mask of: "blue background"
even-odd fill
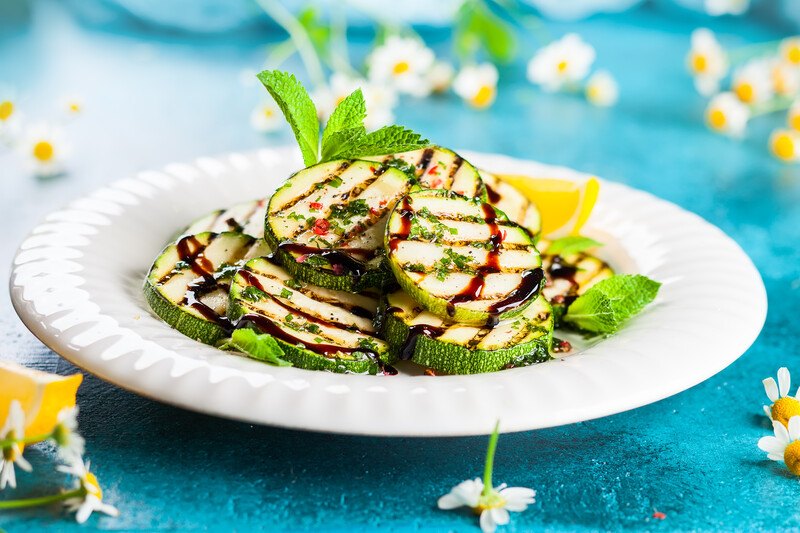
[[[765,137],[784,117],[755,118],[744,140],[735,141],[712,134],[702,124],[703,99],[696,94],[683,67],[691,30],[709,24],[729,46],[784,37],[788,31],[776,24],[738,19],[711,20],[652,4],[623,14],[546,25],[554,37],[575,30],[597,48],[597,66],[610,69],[621,84],[621,102],[613,109],[593,108],[575,96],[540,94],[524,80],[524,64],[535,49],[533,38],[526,37],[518,63],[501,70],[499,101],[489,113],[470,110],[454,97],[402,101],[397,120],[446,146],[502,153],[575,167],[655,193],[705,217],[731,235],[753,258],[768,287],[770,308],[764,332],[747,354],[724,372],[683,394],[631,412],[567,427],[501,436],[494,480],[537,489],[537,502],[525,513],[515,514],[507,531],[603,529],[798,529],[797,480],[755,447],[758,438],[772,432],[760,409],[766,400],[760,380],[786,365],[800,374],[797,311],[800,306],[800,172],[771,159]],[[346,530],[382,527],[398,530],[468,530],[478,523],[472,514],[436,510],[436,499],[461,480],[481,474],[486,438],[392,439],[337,436],[252,426],[191,413],[141,398],[87,375],[79,394],[81,428],[107,500],[121,509],[120,518],[93,517],[83,529]],[[30,177],[15,154],[0,151],[0,272],[5,277],[16,246],[46,213],[103,184],[141,170],[200,156],[287,142],[286,133],[264,138],[249,128],[248,115],[264,90],[239,83],[242,68],[259,69],[266,44],[280,37],[257,27],[232,34],[200,36],[156,31],[137,23],[76,20],[64,6],[45,0],[0,18],[0,80],[15,85],[29,117],[53,117],[61,94],[79,95],[86,110],[67,130],[73,149],[68,176],[43,181]],[[76,370],[33,338],[18,321],[5,294],[0,297],[0,357],[63,374]],[[20,488],[3,497],[33,495],[58,490],[64,479],[50,472],[51,450],[38,448],[28,452],[36,475],[20,474]],[[14,533],[44,527],[76,531],[80,528],[56,508],[0,515],[0,527]],[[436,29],[422,32],[438,51],[447,51],[446,36]],[[354,36],[363,55],[367,37]],[[652,519],[654,508],[667,514],[664,520]]]

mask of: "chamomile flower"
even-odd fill
[[[263,101],[254,108],[250,116],[250,122],[252,127],[257,131],[263,133],[273,132],[281,128],[284,123],[282,114],[277,105],[272,101]]]
[[[585,90],[586,98],[591,104],[602,107],[607,107],[615,105],[618,99],[619,92],[617,83],[613,76],[608,72],[604,70],[599,70],[588,79]]]
[[[472,106],[479,109],[486,108],[492,105],[496,97],[497,92],[498,72],[495,66],[490,63],[482,63],[484,64],[465,66],[460,70],[453,83],[453,88],[454,92]]]
[[[68,148],[60,130],[49,124],[38,124],[30,127],[26,133],[24,139],[21,143],[19,148],[23,156],[28,158],[33,172],[39,177],[49,177],[57,175],[63,172],[63,160],[68,152]]]
[[[493,533],[498,525],[506,525],[510,519],[509,511],[516,512],[525,511],[529,505],[535,503],[536,492],[532,489],[521,487],[507,487],[504,483],[494,488],[491,483],[494,456],[498,435],[498,425],[495,429],[490,439],[485,463],[484,479],[477,478],[470,480],[466,480],[453,487],[449,493],[439,498],[437,505],[441,510],[449,510],[461,507],[470,507],[475,513],[480,515],[480,525],[483,533]]]
[[[325,121],[340,102],[356,89],[361,88],[367,110],[367,116],[364,122],[367,129],[372,130],[390,124],[394,119],[393,110],[397,102],[397,95],[391,87],[375,83],[362,79],[348,76],[339,72],[332,74],[328,85],[313,92],[312,97],[315,103],[320,119]]]
[[[795,130],[783,129],[779,129],[772,132],[769,139],[769,147],[772,154],[779,159],[785,162],[800,162],[800,132]],[[771,409],[772,417],[782,415],[783,420],[792,414],[796,414],[800,415],[800,402],[794,398],[781,395]],[[784,410],[788,408],[790,403],[797,406],[792,408],[791,414],[784,414]],[[775,406],[782,402],[779,408],[777,415]]]
[[[705,0],[704,5],[706,13],[713,16],[730,15],[740,15],[745,13],[750,6],[750,0]]]
[[[800,71],[795,66],[783,61],[774,61],[771,66],[771,77],[774,93],[781,96],[792,96],[797,95],[800,91]]]
[[[4,88],[0,90],[0,142],[10,142],[18,135],[20,127],[20,112],[18,108],[18,103],[15,94],[12,90]]]
[[[770,406],[763,406],[766,415],[773,421],[779,421],[785,425],[788,423],[788,419],[795,415],[800,415],[800,400],[789,395],[791,384],[791,378],[789,370],[785,367],[781,367],[777,372],[778,381],[771,377],[762,380],[766,394],[772,403]],[[797,393],[800,394],[800,388]]]
[[[58,454],[64,461],[70,463],[78,460],[82,457],[85,450],[85,441],[83,437],[77,433],[78,426],[77,421],[78,407],[64,408],[58,413],[56,425],[51,436],[58,446]]]
[[[710,96],[719,91],[720,81],[726,76],[729,66],[727,55],[713,32],[705,28],[700,28],[693,31],[691,38],[691,47],[686,59],[688,71],[692,74],[697,91],[704,96]]]
[[[67,115],[72,116],[76,116],[82,113],[84,109],[84,105],[83,100],[75,96],[68,96],[63,98],[62,97],[62,102],[61,107]]]
[[[800,475],[800,439],[800,416],[792,416],[785,427],[782,422],[774,421],[773,424],[774,436],[769,436],[761,438],[758,442],[758,447],[767,453],[768,458],[775,461],[783,461],[791,472],[796,475]]]
[[[800,37],[789,37],[781,41],[779,48],[779,54],[782,59],[795,66],[800,66]]]
[[[583,41],[579,35],[571,33],[547,45],[537,52],[529,62],[527,68],[527,78],[533,83],[539,85],[546,91],[556,91],[567,85],[582,81],[587,75],[595,59],[595,51],[593,47]]]
[[[453,66],[449,62],[441,61],[435,61],[428,73],[427,78],[432,92],[437,93],[443,93],[449,89],[453,82],[455,71]]]
[[[0,490],[4,490],[7,485],[16,489],[16,482],[15,465],[26,471],[30,472],[32,469],[30,463],[22,456],[22,446],[17,442],[3,446],[0,458]],[[0,439],[5,440],[18,441],[24,439],[25,417],[24,412],[19,401],[13,400],[10,404],[7,418],[3,427],[0,431]]]
[[[103,503],[103,493],[96,476],[89,471],[89,465],[80,460],[72,462],[69,466],[58,466],[59,471],[75,476],[76,483],[74,490],[78,490],[80,495],[64,500],[64,504],[69,512],[76,512],[76,522],[85,523],[93,512],[99,512],[115,517],[119,515],[118,510],[113,506]]]
[[[747,105],[743,104],[733,93],[725,92],[712,97],[705,111],[705,119],[708,126],[716,132],[735,137],[741,137],[746,129],[747,123],[750,117],[750,111]]]
[[[800,132],[800,99],[794,101],[788,110],[787,115],[787,125],[792,129],[796,131]]]
[[[762,59],[750,61],[740,68],[734,73],[732,82],[731,89],[742,102],[751,105],[767,101],[773,97],[774,93],[774,88],[771,75],[770,63]]]
[[[375,48],[367,59],[368,73],[370,80],[379,84],[388,85],[400,93],[410,94],[416,96],[427,96],[431,90],[431,86],[427,78],[428,72],[434,64],[435,58],[433,51],[417,38],[396,36],[390,36],[383,44]]]

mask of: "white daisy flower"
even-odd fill
[[[96,476],[89,471],[89,464],[79,460],[73,462],[68,466],[59,466],[57,470],[77,477],[77,482],[74,488],[76,490],[80,489],[82,495],[64,500],[64,504],[69,512],[76,512],[76,522],[85,523],[93,512],[100,512],[115,517],[119,515],[118,510],[113,506],[102,502],[103,493]]]
[[[357,88],[361,88],[367,111],[367,116],[365,120],[365,126],[369,131],[392,123],[394,119],[394,108],[397,103],[397,95],[391,87],[371,82],[364,79],[351,77],[337,72],[332,75],[327,86],[315,90],[312,94],[320,120],[326,121],[337,105]]]
[[[772,403],[770,406],[763,406],[765,414],[772,420],[776,420],[782,422],[785,426],[788,422],[788,419],[795,415],[800,415],[800,401],[796,398],[800,393],[800,388],[797,392],[797,396],[793,397],[789,394],[791,385],[791,375],[787,367],[781,367],[777,373],[778,380],[777,381],[771,377],[762,380],[766,394]]]
[[[8,88],[0,88],[0,142],[10,143],[18,136],[21,124],[20,113],[15,92]]]
[[[795,66],[800,66],[800,37],[790,37],[782,40],[779,46],[779,56],[785,61]]]
[[[742,102],[751,105],[767,101],[773,97],[774,93],[770,62],[762,59],[759,59],[750,61],[734,72],[731,89]]]
[[[783,461],[791,472],[796,475],[800,475],[800,431],[800,416],[793,416],[788,421],[787,426],[777,421],[773,421],[774,436],[769,436],[761,438],[758,442],[758,447],[767,453],[768,458],[775,461]]]
[[[779,159],[788,163],[793,163],[800,162],[800,134],[797,130],[785,129],[779,129],[772,132],[769,139],[769,147],[772,154]],[[771,407],[764,406],[765,411],[771,418],[781,420],[784,424],[787,418],[796,414],[800,416],[800,401],[790,396],[780,396]]]
[[[792,129],[796,131],[800,132],[800,99],[793,102],[789,109],[787,113],[787,125]]]
[[[607,107],[615,105],[618,99],[619,92],[617,83],[613,76],[608,72],[604,70],[599,70],[588,79],[585,91],[587,100],[594,105],[602,107]]]
[[[431,87],[431,91],[435,93],[443,93],[451,87],[455,74],[455,69],[451,63],[444,61],[435,61],[428,73],[428,83]]]
[[[62,98],[61,107],[67,115],[72,116],[76,116],[82,113],[84,109],[84,104],[82,99],[78,97],[74,96],[67,96]]]
[[[23,456],[22,451],[22,447],[17,441],[12,444],[3,446],[2,451],[2,457],[0,457],[0,490],[4,490],[7,485],[16,489],[16,482],[15,465],[26,471],[30,472],[32,468],[30,464]],[[20,403],[18,400],[12,400],[9,407],[9,411],[4,425],[0,432],[0,440],[5,440],[18,441],[24,439],[25,417],[24,412]]]
[[[477,65],[473,65],[464,67],[460,70],[453,83],[453,88],[454,92],[472,106],[476,108],[485,108],[491,106],[495,99],[497,92],[498,72],[495,66],[489,62]]]
[[[52,125],[46,124],[39,124],[30,127],[26,132],[19,148],[22,156],[28,158],[31,169],[38,177],[51,177],[64,172],[63,161],[68,153],[68,149],[61,130]]]
[[[427,76],[435,61],[435,55],[423,42],[416,38],[410,37],[390,36],[383,44],[375,48],[367,59],[368,76],[371,81],[394,88],[397,92],[409,94],[420,97],[428,95],[432,89]]]
[[[691,47],[686,59],[688,71],[692,74],[697,91],[704,96],[710,96],[719,91],[720,81],[726,76],[729,66],[727,55],[712,31],[705,28],[700,28],[693,31],[691,38]]]
[[[77,421],[78,407],[74,407],[62,409],[57,416],[57,422],[53,432],[53,439],[58,446],[58,455],[66,462],[71,463],[80,460],[85,450],[85,441],[83,437],[77,433],[78,425]]]
[[[565,85],[574,84],[581,81],[587,76],[595,58],[595,51],[593,47],[583,41],[579,35],[570,33],[540,49],[528,63],[527,74],[529,81],[540,86],[547,91],[555,91],[560,89]]]
[[[781,96],[792,97],[800,93],[800,70],[795,66],[783,61],[773,61],[771,65],[771,78],[774,92]]]
[[[733,93],[725,92],[716,95],[710,101],[705,112],[705,119],[708,126],[712,129],[720,133],[734,137],[741,137],[745,131],[750,115],[750,111],[747,105],[743,104]]]
[[[284,123],[283,116],[278,106],[272,101],[264,101],[254,108],[250,116],[250,122],[252,127],[257,131],[263,133],[273,132],[281,128]]]
[[[730,15],[740,15],[745,13],[750,7],[750,0],[705,0],[704,5],[706,13],[713,16]]]

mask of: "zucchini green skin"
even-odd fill
[[[488,202],[506,214],[510,219],[531,232],[536,237],[541,231],[541,216],[538,207],[513,186],[504,182],[493,174],[480,169],[480,174],[486,186]]]
[[[329,333],[324,330],[311,333],[301,333],[300,330],[287,328],[285,319],[281,319],[284,313],[291,316],[302,325],[303,315],[312,311],[307,307],[299,307],[292,303],[292,297],[280,300],[284,303],[279,314],[270,310],[266,304],[270,298],[277,301],[268,291],[279,286],[288,293],[300,293],[315,301],[324,301],[345,304],[347,300],[371,303],[372,311],[377,313],[377,297],[373,295],[352,295],[307,284],[301,284],[284,269],[273,264],[261,257],[247,263],[234,278],[229,295],[228,318],[239,327],[246,326],[272,335],[284,351],[284,358],[296,367],[311,370],[320,370],[341,373],[376,374],[383,371],[383,366],[395,360],[387,344],[377,337],[370,323],[368,332],[345,329],[341,334],[370,338],[374,346],[374,357],[351,346],[338,345],[352,352],[343,351],[330,354],[319,353],[306,346],[315,346],[314,341],[303,339],[323,336],[325,345],[337,345],[337,341],[329,337]],[[265,295],[255,302],[244,293],[247,289],[254,286],[249,275],[253,275],[265,283],[271,278],[276,284],[266,286]],[[284,282],[289,281],[296,288],[292,289],[285,285],[277,285],[278,281]],[[297,314],[286,306],[300,310]],[[332,317],[330,324],[336,323]]]
[[[393,295],[389,295],[383,304],[382,334],[397,355],[410,356],[413,362],[442,374],[471,374],[492,372],[512,367],[526,366],[548,360],[550,356],[554,319],[550,304],[541,296],[519,317],[511,320],[519,330],[523,332],[524,337],[502,348],[489,349],[473,348],[459,343],[441,340],[434,335],[416,334],[412,333],[412,321],[417,328],[422,323],[415,319],[404,309],[390,305]],[[452,327],[453,323],[445,322],[439,331]],[[508,325],[502,323],[497,326],[502,327]],[[471,339],[468,344],[472,344],[475,339]]]
[[[363,160],[343,160],[322,163],[302,170],[292,175],[282,187],[277,190],[270,200],[264,226],[265,240],[276,250],[275,256],[293,277],[318,286],[342,291],[359,292],[371,288],[380,288],[392,285],[394,280],[383,256],[383,230],[390,211],[399,197],[412,188],[413,184],[406,174],[394,168]],[[359,201],[364,201],[369,208],[369,215],[352,216],[349,220],[357,223],[345,228],[343,235],[337,235],[326,227],[322,235],[316,234],[314,223],[323,220],[332,226],[339,221],[334,218],[332,205],[346,206]],[[325,260],[328,252],[340,252],[361,263],[356,272],[347,268],[337,274],[335,267]],[[293,230],[298,234],[286,234],[286,223],[293,215],[305,219]],[[322,206],[319,212],[309,213],[310,199],[318,195],[327,195],[326,199],[316,203]],[[342,180],[346,183],[332,190],[331,178]],[[363,257],[345,251],[349,248],[355,248],[368,255]],[[292,249],[293,245],[306,248],[302,253]],[[329,204],[332,192],[337,194],[334,204]],[[361,181],[347,178],[354,176],[361,176]],[[350,198],[339,199],[342,193]],[[333,247],[325,244],[333,240]],[[320,175],[320,179],[308,179]]]
[[[367,156],[365,159],[390,165],[402,170],[415,179],[421,188],[430,189],[443,189],[450,190],[464,196],[487,200],[487,193],[485,185],[478,170],[474,166],[452,150],[438,146],[433,146],[427,148],[395,154],[376,156]]]
[[[186,336],[204,344],[215,345],[223,339],[229,336],[227,329],[215,323],[185,311],[166,298],[150,281],[146,279],[143,291],[145,299],[153,312],[166,323]]]
[[[263,237],[264,220],[269,199],[259,199],[240,203],[228,208],[215,210],[195,220],[185,228],[172,240],[174,241],[183,236],[209,232],[219,233],[230,232],[243,233],[259,239]]]
[[[407,195],[393,210],[386,227],[385,246],[389,265],[399,285],[428,311],[442,318],[469,325],[480,325],[517,316],[533,301],[542,284],[541,260],[530,233],[487,204],[443,190],[421,190]],[[451,298],[445,298],[442,292],[451,281],[458,283],[455,277],[470,279],[470,284],[480,277],[479,291],[482,296],[487,288],[493,288],[493,281],[514,279],[518,282],[495,300],[506,303],[516,289],[528,288],[531,296],[501,307],[499,312],[490,311],[490,304],[481,304],[484,300],[468,299],[454,304],[453,297],[462,295],[448,293]],[[504,267],[485,275],[475,272],[486,266],[491,254],[498,264],[506,263],[504,257],[510,257],[509,262],[523,262],[516,272]],[[483,246],[489,242],[489,236],[476,240],[469,237],[468,232],[494,231],[505,236],[492,253]],[[425,229],[429,230],[443,224],[444,228],[432,238],[420,232],[415,236],[413,231],[419,215],[425,217],[419,225],[432,224]],[[453,260],[440,272],[436,266],[448,253],[464,262],[463,269]],[[476,222],[470,218],[486,216],[489,212],[496,223]],[[410,246],[414,246],[421,253],[412,253]],[[435,211],[422,215],[429,206]],[[467,224],[458,231],[458,224]],[[436,295],[434,288],[442,294]]]

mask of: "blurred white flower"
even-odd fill
[[[776,60],[771,63],[771,76],[774,92],[779,95],[784,96],[792,96],[797,95],[800,91],[800,70],[795,66],[783,61]]]
[[[691,38],[691,48],[687,56],[687,68],[694,78],[695,86],[698,92],[705,96],[710,96],[719,91],[720,80],[725,77],[728,71],[728,61],[726,53],[717,40],[713,32],[705,28],[700,28],[693,31]]]
[[[732,92],[726,92],[715,95],[710,101],[705,112],[705,118],[706,122],[710,128],[720,133],[734,137],[741,137],[746,129],[747,123],[750,117],[750,111],[747,105],[743,104]]]
[[[435,61],[435,56],[432,50],[417,38],[410,37],[390,36],[385,43],[375,48],[367,59],[368,76],[371,81],[394,88],[397,92],[409,94],[420,97],[430,95],[431,87],[428,77],[428,73]]]
[[[315,90],[312,95],[321,121],[326,121],[335,108],[341,101],[358,88],[361,88],[367,111],[367,116],[364,124],[369,131],[392,123],[394,119],[393,110],[397,103],[397,95],[391,87],[359,78],[350,77],[342,73],[337,72],[332,75],[327,86]]]
[[[77,432],[78,426],[77,420],[78,410],[78,406],[69,408],[65,408],[60,411],[57,416],[57,422],[53,432],[53,438],[58,447],[58,453],[62,460],[69,463],[81,459],[85,450],[85,439]]]
[[[465,66],[460,70],[453,83],[454,92],[472,106],[476,108],[485,108],[491,106],[495,99],[497,92],[498,72],[495,66],[490,63],[482,63],[484,64]]]
[[[789,109],[787,113],[787,125],[792,129],[796,131],[800,132],[800,99],[793,102]]]
[[[789,37],[781,41],[779,48],[780,57],[789,63],[795,66],[800,66],[800,37]]]
[[[10,143],[18,136],[21,123],[17,100],[15,91],[8,88],[0,88],[0,142]]]
[[[22,452],[23,447],[16,442],[1,448],[0,452],[0,490],[4,490],[7,485],[16,489],[16,483],[15,464],[24,470],[30,472],[32,469],[28,461],[23,457]],[[24,438],[25,418],[24,412],[18,400],[12,400],[10,404],[8,413],[3,427],[0,431],[0,439],[13,441],[18,441]]]
[[[89,465],[79,459],[67,466],[59,466],[57,470],[75,476],[77,479],[76,489],[82,489],[83,496],[78,496],[64,500],[64,504],[68,511],[72,512],[76,512],[76,521],[82,524],[90,517],[93,512],[100,512],[115,517],[119,515],[119,511],[113,506],[102,502],[103,496],[103,492],[95,475],[89,471]]]
[[[730,15],[740,15],[745,13],[750,7],[750,0],[705,0],[704,6],[706,13],[713,16]]]
[[[19,147],[22,156],[28,158],[31,169],[38,177],[51,177],[62,173],[64,169],[63,164],[64,159],[68,152],[68,148],[61,130],[50,124],[38,124],[32,126],[25,132],[24,137]]]
[[[771,66],[769,60],[757,59],[748,62],[734,72],[731,89],[742,102],[750,105],[764,102],[772,98],[774,94],[774,88],[772,79]]]
[[[61,109],[67,114],[71,116],[76,116],[83,112],[84,107],[83,100],[76,96],[67,96],[62,98]]]
[[[284,123],[282,112],[275,103],[271,101],[265,101],[256,106],[251,113],[250,118],[251,126],[257,131],[263,133],[273,132],[281,128]]]
[[[455,69],[449,62],[441,61],[436,61],[428,72],[428,82],[433,93],[442,93],[448,90],[452,84],[455,74]]]
[[[615,105],[618,99],[619,94],[618,85],[615,79],[608,71],[602,70],[598,70],[588,79],[585,91],[586,97],[591,104],[602,107],[607,107]]]
[[[579,35],[570,33],[540,49],[528,63],[527,76],[532,83],[540,85],[545,91],[555,91],[560,89],[565,85],[572,84],[582,81],[587,75],[595,58],[595,51],[593,47],[583,41]]]
[[[772,154],[777,158],[785,162],[796,162],[800,161],[800,132],[788,129],[779,129],[772,132],[769,139],[769,147]]]

